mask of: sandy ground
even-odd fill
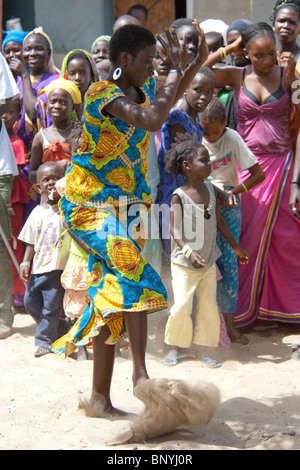
[[[262,331],[252,329],[247,332],[251,338],[251,344],[245,348],[235,344],[229,349],[211,352],[222,362],[222,367],[210,370],[199,360],[185,360],[174,367],[163,366],[164,348],[158,335],[149,339],[148,368],[149,376],[160,378],[198,379],[214,383],[220,390],[221,402],[217,415],[206,427],[182,428],[162,437],[140,444],[133,444],[111,447],[107,444],[119,434],[129,429],[131,418],[143,409],[143,404],[132,395],[131,374],[132,370],[130,358],[117,357],[113,376],[112,399],[114,405],[130,414],[125,418],[114,421],[86,417],[84,411],[78,409],[78,397],[90,395],[92,375],[92,351],[89,352],[89,360],[80,362],[73,358],[63,360],[52,354],[38,358],[34,358],[34,338],[35,324],[28,314],[16,314],[14,326],[14,334],[0,343],[0,382],[1,398],[0,421],[0,450],[108,450],[113,453],[119,450],[185,451],[200,450],[291,450],[300,449],[300,353],[292,353],[292,344],[300,342],[300,328],[268,328]]]

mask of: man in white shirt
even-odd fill
[[[10,205],[11,191],[14,177],[18,176],[18,170],[15,158],[5,126],[2,121],[1,117],[8,111],[12,99],[20,93],[12,74],[2,54],[0,52],[0,224],[6,238],[11,238],[10,219],[12,211]],[[12,275],[12,266],[11,261],[7,253],[4,241],[0,235],[0,276],[1,280],[0,287],[0,339],[4,339],[10,335],[13,322],[13,314],[11,308],[11,294],[13,278]]]

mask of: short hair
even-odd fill
[[[210,68],[206,66],[202,66],[198,71],[196,75],[196,76],[200,74],[206,76],[212,83],[215,87],[216,81],[216,80],[215,76],[213,72]]]
[[[225,46],[224,45],[224,39],[222,34],[216,31],[210,31],[206,33],[205,34],[205,38],[208,39],[215,40],[218,42],[218,46],[221,47]]]
[[[215,97],[211,101],[205,109],[200,115],[200,119],[202,123],[208,124],[216,121],[221,123],[225,122],[227,117],[225,108],[223,104],[220,99]]]
[[[13,98],[11,102],[11,107],[14,106],[15,106],[15,109],[16,107],[18,113],[21,113],[22,107],[22,102],[20,98],[18,97],[20,96],[17,96]]]
[[[259,22],[248,27],[241,33],[242,35],[242,43],[244,48],[248,47],[247,46],[253,39],[265,36],[269,36],[271,38],[276,42],[276,40],[274,32],[272,28],[268,23],[264,22]]]
[[[165,167],[168,172],[169,173],[174,176],[178,176],[179,174],[183,174],[182,165],[184,161],[190,161],[196,156],[199,149],[206,150],[205,146],[199,141],[196,135],[192,136],[188,134],[184,134],[178,136],[175,141],[165,155],[164,159],[165,163]]]
[[[291,8],[295,10],[299,15],[300,17],[300,4],[299,0],[278,0],[275,5],[272,11],[272,13],[270,17],[270,19],[274,24],[276,17],[277,13],[283,8]]]
[[[127,14],[130,15],[131,15],[132,11],[135,10],[140,10],[144,12],[146,20],[148,17],[148,10],[144,5],[138,4],[134,4],[136,5],[131,6],[128,10]]]
[[[176,30],[178,30],[186,26],[194,26],[194,19],[188,18],[179,18],[172,22],[170,28],[172,28]]]
[[[50,167],[59,169],[61,172],[63,178],[65,171],[63,165],[61,164],[57,161],[48,161],[50,162],[46,162],[39,166],[37,172],[37,182],[39,183],[40,174],[45,168]]]
[[[118,56],[123,52],[127,52],[131,54],[135,58],[141,50],[149,46],[156,45],[156,39],[152,32],[146,28],[140,25],[128,24],[130,25],[125,25],[116,30],[111,39],[110,44],[110,48],[109,57],[111,62],[114,63],[116,62]]]

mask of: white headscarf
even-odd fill
[[[224,44],[227,44],[226,37],[228,26],[224,21],[217,19],[208,19],[200,23],[200,27],[204,30],[204,34],[210,32],[218,32],[223,36],[224,40]]]

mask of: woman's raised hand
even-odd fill
[[[176,32],[173,28],[171,29],[166,29],[166,35],[167,41],[165,41],[159,34],[155,35],[162,45],[165,53],[163,57],[161,53],[161,58],[166,65],[170,69],[179,69],[184,71],[187,65],[187,50],[185,40],[181,45],[177,36]]]
[[[282,53],[281,53],[279,58],[279,62],[281,66],[286,67],[286,75],[287,79],[292,86],[293,81],[297,78],[295,73],[296,71],[296,66],[297,62],[295,58],[292,53],[288,52],[284,52]]]
[[[197,54],[194,60],[196,62],[202,61],[200,63],[204,63],[208,57],[209,53],[209,51],[204,32],[200,27],[198,19],[194,19],[193,23],[192,23],[195,27],[197,31],[198,37],[198,49]]]
[[[229,44],[226,46],[226,50],[227,54],[232,54],[230,53],[235,52],[239,50],[242,45],[242,36],[239,36],[233,43]]]

